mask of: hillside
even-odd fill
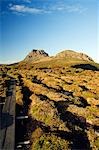
[[[0,66],[0,70],[1,74],[0,79],[1,80],[0,89],[1,89],[0,94],[1,98],[5,97],[5,89],[4,82],[7,78],[6,73],[12,76],[17,79],[16,94],[16,115],[20,115],[22,113],[29,115],[29,119],[26,121],[24,121],[24,126],[22,123],[18,124],[17,123],[16,132],[17,130],[16,139],[18,141],[22,135],[25,140],[30,139],[31,143],[29,146],[23,147],[20,149],[45,150],[61,150],[74,149],[72,150],[81,149],[90,149],[99,150],[99,83],[98,85],[99,77],[99,64],[97,64],[88,56],[84,54],[71,51],[64,51],[58,54],[54,57],[49,57],[47,53],[39,51],[34,52],[32,51],[23,61],[17,64],[13,65],[4,65]],[[24,134],[21,133],[23,128]]]
[[[93,61],[92,58],[87,55],[83,53],[79,53],[72,50],[65,50],[61,52],[56,55],[57,58],[62,58],[66,57],[65,58],[75,59],[78,60],[76,59],[88,61]]]

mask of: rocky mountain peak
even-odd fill
[[[37,60],[41,58],[48,57],[50,56],[43,50],[41,50],[33,49],[26,57],[24,60],[26,61],[30,60],[29,61],[33,60]]]

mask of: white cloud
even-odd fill
[[[70,5],[72,6],[67,6],[66,9],[68,12],[79,12],[80,8],[76,6],[74,6]]]
[[[71,13],[75,12],[82,13],[87,10],[87,9],[78,4],[67,5],[62,3],[63,4],[59,4],[51,7],[50,10],[53,11],[59,11],[64,12]]]
[[[9,9],[13,12],[17,14],[17,13],[24,14],[28,13],[35,14],[51,13],[58,12],[73,13],[82,13],[86,11],[87,9],[83,7],[79,4],[77,4],[67,5],[63,3],[59,3],[55,5],[51,5],[47,6],[41,5],[44,6],[40,8],[27,6],[25,4],[23,5],[17,5],[19,4],[15,5],[9,4]],[[23,0],[26,2],[30,2],[33,0]]]
[[[84,8],[80,5],[69,5],[71,6],[67,6],[66,9],[69,13],[75,12],[82,13],[86,11],[87,9],[88,8]]]
[[[39,14],[45,12],[43,11],[45,10],[41,9],[30,7],[23,5],[11,5],[9,9],[15,12],[22,13],[28,13]]]
[[[22,0],[27,3],[31,3],[33,1],[31,0]]]

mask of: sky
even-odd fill
[[[82,52],[88,55],[93,58],[97,62],[99,62],[99,48],[98,43],[99,35],[99,31],[98,27],[99,23],[99,13],[98,9],[99,5],[98,0],[0,0],[0,63],[12,63],[17,62],[23,60],[28,53],[33,49],[43,49],[51,56],[56,54],[64,50],[69,49],[74,50],[78,52]]]

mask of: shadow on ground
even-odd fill
[[[78,69],[78,68],[86,70],[99,71],[99,68],[96,67],[90,64],[81,64],[72,66],[74,68]]]
[[[8,127],[13,124],[13,116],[8,113],[2,113],[1,117],[0,121],[1,119],[0,125],[0,129],[4,129]]]
[[[59,135],[66,139],[66,137],[69,137],[72,144],[70,145],[71,149],[90,149],[90,142],[89,142],[86,132],[84,131],[89,129],[87,128],[91,126],[91,125],[87,123],[86,124],[86,120],[85,118],[81,116],[77,116],[76,114],[70,113],[72,112],[65,110],[68,108],[68,104],[67,106],[63,101],[58,101],[60,102],[55,102],[55,105],[57,109],[59,114],[60,114],[60,118],[66,125],[70,131],[69,133],[68,131],[68,134],[63,131],[63,132],[58,131],[57,134],[58,132],[58,136]],[[69,136],[66,136],[67,135]]]

